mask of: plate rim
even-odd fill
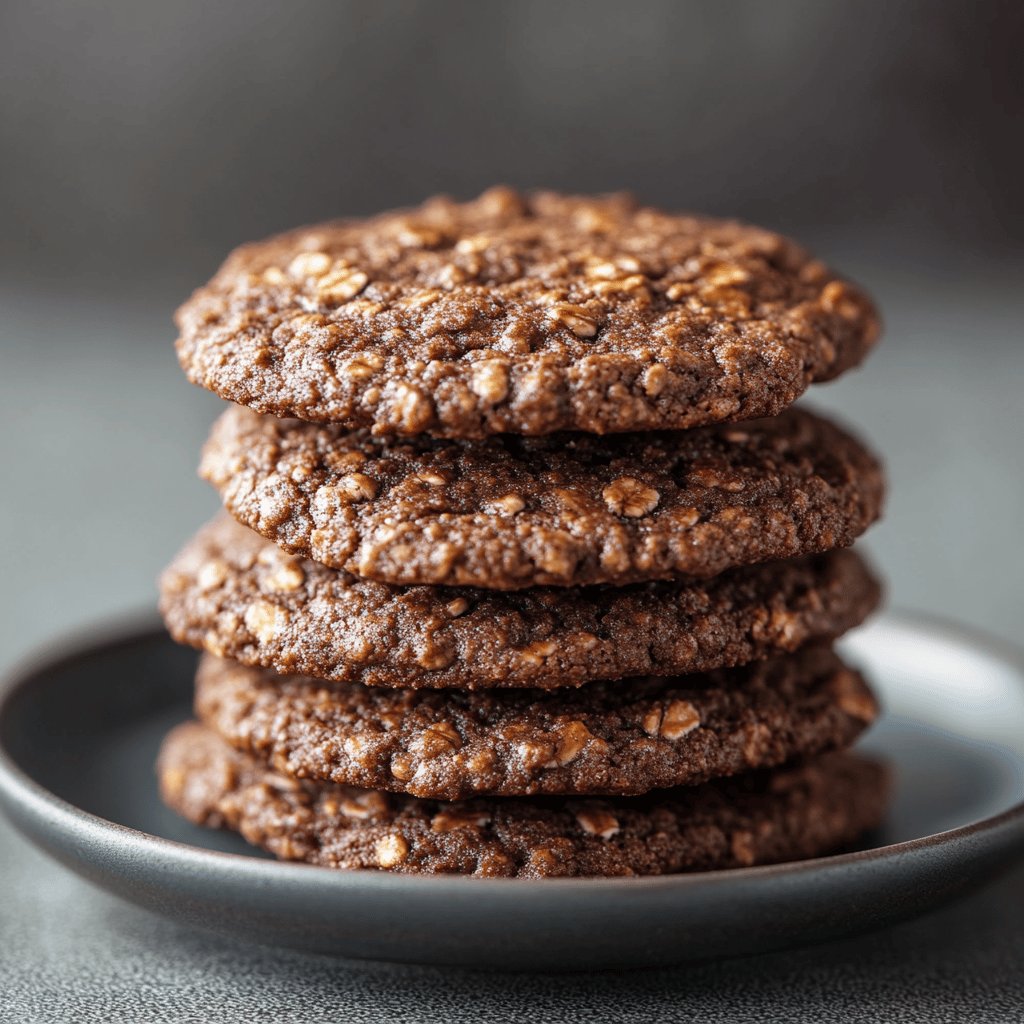
[[[740,881],[756,884],[810,873],[829,874],[875,862],[918,854],[976,839],[981,835],[1024,826],[1024,798],[999,813],[954,828],[864,850],[769,865],[639,877],[529,879],[407,874],[363,869],[341,871],[313,865],[260,858],[243,854],[211,850],[159,836],[90,813],[51,791],[21,768],[0,738],[0,807],[17,830],[26,832],[14,811],[20,810],[66,836],[77,835],[90,841],[88,846],[138,850],[143,857],[190,872],[197,870],[233,881],[290,886],[313,883],[339,891],[384,889],[418,895],[481,893],[480,885],[495,894],[543,887],[545,892],[621,894],[711,886]],[[129,644],[169,637],[156,615],[135,615],[62,634],[48,646],[15,661],[0,677],[0,724],[15,698],[36,683],[39,677],[79,659],[99,655]],[[873,618],[869,624],[940,637],[980,651],[1010,665],[1024,681],[1024,649],[983,629],[928,612],[892,608]]]

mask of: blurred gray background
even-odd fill
[[[1021,392],[1024,370],[1020,325],[1022,178],[1021,4],[916,0],[893,3],[470,2],[282,3],[13,2],[0,7],[0,404],[6,427],[0,434],[0,545],[4,584],[0,665],[64,630],[152,606],[159,567],[216,503],[194,476],[197,449],[219,402],[187,385],[173,362],[171,312],[235,244],[300,222],[412,203],[438,190],[466,197],[497,181],[581,190],[633,189],[644,201],[749,218],[801,237],[876,293],[888,321],[885,342],[865,369],[812,395],[859,425],[888,457],[893,483],[889,514],[867,543],[889,575],[893,602],[938,611],[1012,637],[1019,631],[1022,560]]]
[[[10,0],[0,6],[0,671],[68,630],[101,632],[103,623],[153,608],[157,572],[217,502],[193,474],[199,446],[221,403],[185,383],[173,357],[171,312],[236,243],[302,222],[416,202],[437,190],[468,197],[494,182],[582,190],[632,189],[647,202],[747,218],[798,236],[875,292],[888,321],[885,341],[864,369],[812,395],[856,424],[888,458],[893,489],[887,517],[865,544],[889,578],[892,603],[936,612],[1021,640],[1024,366],[1021,326],[1024,117],[1022,4],[976,0],[677,2],[379,0],[365,3]],[[308,958],[230,948],[116,903],[39,856],[0,824],[0,863],[7,883],[0,906],[0,1020],[211,1020],[276,992],[304,1020],[347,993],[370,1014],[400,998],[432,1014],[449,999],[450,977],[352,973]],[[649,980],[589,982],[573,1004],[635,1020],[684,999],[706,1020],[733,1019],[727,1002],[755,1020],[768,1004],[859,1020],[928,1019],[1017,1019],[1020,880],[943,917],[879,936],[875,959],[844,946],[704,970],[663,998]],[[488,998],[507,1015],[519,989],[480,981],[469,1006]],[[531,1013],[547,996],[523,987]]]

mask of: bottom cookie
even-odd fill
[[[882,820],[887,796],[887,772],[880,764],[848,753],[827,755],[799,766],[632,798],[491,798],[449,803],[291,778],[232,748],[206,727],[192,721],[175,728],[164,741],[157,767],[164,802],[189,820],[212,827],[228,827],[281,858],[341,869],[386,869],[408,873],[451,873],[493,877],[601,876],[648,875],[739,867],[810,858],[846,847]]]

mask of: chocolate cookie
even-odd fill
[[[848,754],[831,754],[802,766],[620,800],[590,798],[480,799],[452,804],[292,778],[270,770],[252,757],[233,750],[210,729],[189,722],[166,737],[157,769],[164,801],[194,823],[236,829],[248,840],[283,858],[343,869],[374,868],[409,873],[445,873],[517,877],[649,875],[746,866],[817,856],[847,846],[882,820],[886,799],[886,772],[879,764]]]
[[[162,579],[161,611],[174,639],[244,663],[333,680],[379,686],[422,688],[559,687],[635,675],[675,675],[732,665],[797,648],[808,640],[834,637],[860,622],[878,602],[880,588],[854,552],[838,552],[735,570],[707,581],[640,584],[628,587],[548,588],[509,592],[429,587],[400,588],[368,581],[287,554],[224,515],[203,528],[170,565]]]
[[[196,679],[196,715],[234,746],[291,775],[452,801],[474,795],[517,796],[542,794],[635,795],[657,788],[690,785],[850,745],[878,712],[867,684],[826,646],[810,646],[794,654],[712,673],[672,679],[644,677],[568,690],[440,691],[372,688],[277,674],[205,655]]]
[[[472,443],[421,438],[383,443],[362,432],[263,417],[237,407],[221,416],[204,450],[200,474],[213,483],[236,518],[288,550],[363,577],[390,583],[464,585],[504,590],[540,585],[619,584],[678,576],[707,577],[739,565],[848,546],[880,514],[884,484],[880,465],[856,440],[832,424],[803,410],[790,410],[773,419],[663,434],[624,434],[606,438],[575,434],[530,439],[507,435]]]
[[[865,295],[787,239],[755,227],[640,208],[626,196],[591,198],[495,189],[466,204],[438,197],[415,209],[305,228],[236,250],[208,285],[198,290],[178,312],[178,357],[190,380],[258,411],[398,434],[471,438],[506,432],[535,435],[570,429],[599,433],[678,428],[778,414],[813,382],[833,378],[862,359],[879,335],[877,315]]]

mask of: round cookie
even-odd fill
[[[825,646],[810,646],[790,655],[708,674],[669,679],[642,677],[624,682],[600,682],[569,690],[439,691],[372,688],[277,674],[205,655],[196,676],[196,715],[235,747],[289,775],[453,801],[475,795],[638,795],[656,788],[695,784],[848,746],[877,715],[877,705],[864,681]]]
[[[802,410],[789,410],[773,419],[663,434],[571,435],[525,438],[508,435],[471,443],[424,438],[382,442],[366,433],[263,416],[235,407],[220,417],[205,448],[199,472],[216,487],[235,518],[287,549],[363,577],[389,583],[459,585],[507,590],[540,585],[619,584],[680,576],[707,577],[737,566],[847,546],[880,515],[884,487],[881,466],[857,440],[827,421]]]
[[[377,868],[406,873],[454,873],[490,877],[603,876],[648,875],[738,867],[813,857],[846,847],[882,820],[886,801],[886,772],[880,764],[848,754],[831,754],[798,767],[618,800],[590,798],[478,799],[452,804],[296,779],[274,772],[249,756],[233,750],[211,730],[192,722],[176,728],[164,742],[157,767],[164,802],[189,820],[212,827],[228,827],[281,858],[341,869]]]
[[[438,197],[415,209],[307,227],[235,250],[209,284],[195,292],[177,313],[179,360],[190,380],[258,411],[397,434],[472,438],[502,432],[537,435],[568,429],[599,433],[687,428],[709,423],[776,415],[814,382],[833,378],[862,359],[878,338],[878,318],[867,297],[786,238],[751,226],[641,208],[625,195],[594,198],[494,189],[466,204]]]
[[[202,528],[167,568],[161,580],[161,611],[174,639],[245,664],[338,681],[407,688],[561,687],[626,676],[682,674],[733,665],[796,649],[809,640],[831,638],[858,624],[877,605],[881,590],[855,553],[844,551],[739,569],[705,581],[650,583],[627,587],[547,588],[511,592],[429,587],[400,588],[364,580],[285,553],[224,515]]]

